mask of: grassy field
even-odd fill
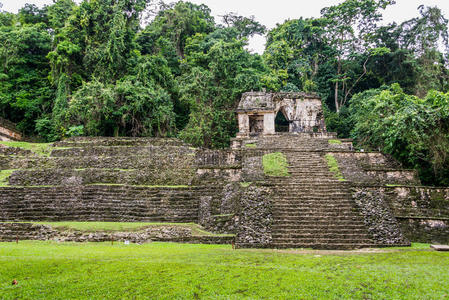
[[[301,299],[447,299],[449,295],[449,253],[429,251],[427,245],[417,245],[413,248],[376,250],[374,254],[366,251],[354,252],[250,250],[234,250],[228,245],[199,245],[160,243],[153,243],[141,245],[130,245],[103,243],[82,243],[28,242],[0,243],[0,299],[139,299],[143,298],[170,299],[229,299],[252,298]],[[11,284],[16,278],[18,285]]]

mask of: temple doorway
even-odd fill
[[[255,134],[263,133],[264,129],[264,119],[263,115],[250,115],[249,118],[249,129],[250,133]]]
[[[279,110],[275,118],[275,132],[289,132],[289,122],[282,111],[283,110]]]

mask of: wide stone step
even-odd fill
[[[277,216],[285,216],[289,215],[292,216],[315,215],[324,215],[328,216],[333,215],[353,215],[357,214],[358,216],[358,211],[356,208],[342,209],[330,209],[324,208],[326,209],[312,208],[300,208],[296,209],[275,209],[273,210],[273,214]]]
[[[330,203],[340,201],[348,200],[352,199],[350,195],[346,193],[319,193],[307,194],[307,192],[302,193],[295,193],[275,194],[273,199],[277,202],[282,201],[295,201],[299,202],[303,201],[307,201],[307,200],[311,202],[315,200],[318,201],[327,201]]]
[[[345,192],[330,192],[316,191],[312,192],[302,191],[295,192],[286,192],[282,194],[274,192],[274,199],[285,200],[304,201],[308,200],[310,201],[317,200],[322,200],[326,201],[327,200],[332,201],[339,200],[346,201],[352,199],[352,194]]]
[[[335,232],[329,233],[325,232],[309,234],[302,232],[289,233],[283,232],[272,233],[273,241],[288,240],[294,240],[298,241],[299,240],[303,242],[306,241],[314,242],[318,240],[349,240],[354,241],[371,240],[369,235],[365,232],[361,233],[339,233]]]
[[[334,181],[327,183],[321,183],[319,182],[311,183],[315,185],[313,186],[333,187],[351,187],[351,183],[346,181]],[[287,182],[282,186],[278,186],[279,188],[288,187],[288,188],[304,186],[310,186],[311,182]],[[282,179],[290,178],[292,177],[269,177],[267,178],[269,182],[276,181],[282,181]]]
[[[282,185],[294,184],[307,185],[327,185],[332,184],[337,185],[343,181],[341,181],[333,177],[323,178],[313,178],[305,177],[301,178],[297,177],[283,177],[281,178],[268,178],[268,182],[274,184],[281,186]]]
[[[315,209],[325,211],[325,210],[334,211],[341,211],[358,209],[358,207],[349,203],[344,205],[342,204],[338,204],[332,205],[325,202],[320,203],[322,204],[312,203],[289,202],[288,202],[283,204],[277,203],[273,205],[273,209],[279,211],[292,211],[311,210]]]
[[[288,243],[295,244],[309,244],[313,243],[320,244],[355,244],[372,244],[373,240],[367,238],[361,239],[357,237],[355,238],[340,238],[336,237],[338,238],[273,238],[273,244],[290,244]]]
[[[345,201],[347,202],[342,201],[334,202],[324,201],[320,202],[316,201],[305,201],[287,200],[276,202],[273,203],[273,208],[278,209],[291,209],[293,210],[298,208],[305,209],[317,208],[326,209],[351,209],[357,207],[350,201]]]
[[[332,218],[330,217],[341,218],[349,218],[353,217],[356,218],[361,216],[358,213],[354,212],[327,212],[313,211],[309,211],[307,212],[273,212],[273,215],[275,218],[287,220],[302,220],[306,218],[306,217],[310,218],[312,217],[317,219],[318,220],[322,220],[326,218]]]
[[[318,228],[336,226],[366,226],[362,219],[352,219],[340,220],[342,219],[336,221],[335,218],[329,218],[325,220],[321,219],[319,220],[316,218],[303,218],[299,220],[294,218],[292,219],[281,219],[273,221],[273,227],[282,226],[298,228],[303,227],[316,227]]]
[[[366,234],[368,230],[362,226],[352,226],[352,228],[338,227],[329,227],[313,228],[305,227],[295,228],[291,226],[289,227],[281,227],[272,227],[273,235],[278,234],[303,234],[316,235],[324,232],[327,234]]]
[[[319,224],[340,223],[345,221],[351,223],[356,222],[363,223],[363,219],[359,216],[347,216],[343,215],[335,216],[321,216],[309,214],[310,215],[302,215],[301,217],[295,216],[284,216],[280,217],[273,222],[273,224],[278,224],[283,222],[292,224],[304,224],[310,222],[316,222],[314,223]]]
[[[364,243],[346,243],[348,242],[340,243],[294,243],[296,242],[288,243],[282,243],[278,242],[276,243],[272,243],[272,247],[281,249],[294,248],[308,248],[324,250],[347,250],[365,248],[372,248],[380,246],[372,242]]]
[[[58,147],[81,147],[104,146],[141,146],[145,145],[156,146],[185,146],[186,144],[181,141],[177,139],[163,138],[135,138],[131,137],[113,138],[106,137],[102,138],[87,139],[85,138],[77,139],[67,139],[53,144]]]

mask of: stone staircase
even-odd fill
[[[274,185],[274,193],[275,197],[273,205],[272,246],[279,248],[308,248],[331,249],[348,249],[375,246],[374,242],[371,238],[356,205],[352,199],[349,184],[338,180],[329,170],[323,153],[317,152],[310,152],[286,151],[289,168],[290,177],[277,177],[270,180]]]

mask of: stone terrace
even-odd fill
[[[290,133],[232,139],[232,149],[220,150],[195,149],[176,139],[138,138],[73,138],[55,143],[49,156],[35,154],[28,150],[5,147],[0,148],[0,172],[8,175],[6,184],[0,187],[0,224],[5,227],[3,239],[10,235],[39,238],[51,238],[48,229],[6,224],[23,224],[13,222],[62,221],[99,221],[195,223],[216,234],[235,234],[236,247],[262,247],[285,248],[296,247],[342,249],[378,246],[408,245],[409,241],[448,241],[449,189],[424,188],[420,186],[415,171],[402,169],[393,159],[376,152],[354,152],[351,140],[339,140],[334,133],[316,133]],[[287,157],[289,177],[271,177],[263,173],[262,156],[274,152],[281,152]],[[233,236],[183,237],[181,231],[176,231],[175,241],[230,242]],[[344,181],[340,180],[330,171],[326,158],[329,154],[336,159]],[[98,234],[93,240],[108,239],[106,235]],[[24,234],[27,228],[34,228],[31,235]]]

